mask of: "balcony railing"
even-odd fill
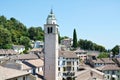
[[[69,76],[67,77],[74,76],[75,76],[75,72],[65,72],[64,71],[63,76]]]

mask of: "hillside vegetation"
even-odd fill
[[[43,40],[43,35],[44,35],[43,31],[41,27],[36,27],[32,26],[34,27],[29,27],[29,28],[24,25],[24,24],[12,17],[9,19],[8,19],[4,16],[0,16],[0,49],[7,49],[12,48],[13,43],[15,45],[24,45],[27,50],[30,46],[31,48],[30,44],[30,40]]]

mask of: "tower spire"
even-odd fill
[[[49,13],[53,14],[53,9],[51,7],[51,12]]]

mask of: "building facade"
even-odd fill
[[[79,67],[79,57],[77,57],[77,55],[72,51],[59,51],[58,65],[58,75],[60,79],[61,80],[74,80],[75,78],[75,73],[78,71]]]
[[[105,77],[104,75],[105,80],[120,80],[120,67],[116,65],[106,65],[99,67],[96,69],[104,73]]]
[[[34,46],[34,48],[43,48],[44,46],[44,42],[42,41],[35,41]]]
[[[65,47],[69,50],[71,47],[73,42],[71,38],[68,38],[61,40],[61,44],[64,45],[65,45]]]

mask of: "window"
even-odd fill
[[[62,65],[65,65],[65,61],[63,61]]]
[[[66,67],[63,67],[63,71],[66,71]]]
[[[115,74],[115,71],[113,69],[112,74]]]
[[[58,71],[60,71],[60,67],[58,67]]]
[[[52,27],[48,27],[47,30],[48,35],[50,33],[52,33],[53,28]]]
[[[74,72],[74,68],[73,66],[73,70]]]
[[[77,62],[77,66],[79,64],[78,60]]]
[[[109,71],[107,71],[107,74],[109,74]]]
[[[68,60],[67,65],[71,65],[71,62],[69,61]]]
[[[26,80],[24,75],[23,80]]]
[[[71,71],[72,68],[70,67],[65,68],[68,70],[66,71]]]
[[[73,64],[74,66],[74,61]]]
[[[50,33],[52,33],[52,26],[50,29]]]
[[[38,73],[39,71],[39,66],[38,68]]]
[[[107,79],[109,79],[109,76],[107,76]]]
[[[49,26],[47,29],[47,33],[49,34],[50,33]]]
[[[120,77],[118,74],[118,79]]]

